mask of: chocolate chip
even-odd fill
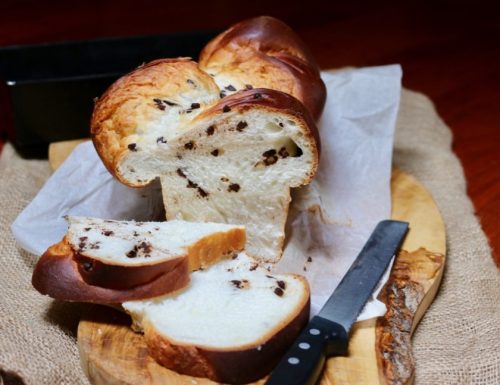
[[[237,259],[238,258],[238,254],[237,253],[233,253],[232,257],[230,258],[233,260]]]
[[[138,235],[139,237],[139,232],[138,234],[135,230],[133,233],[133,236],[137,237]]]
[[[128,144],[128,149],[131,151],[136,152],[137,150],[137,144],[135,143],[132,143]]]
[[[286,282],[280,280],[278,281],[277,282],[278,287],[282,289],[283,290],[287,289],[286,288]]]
[[[241,131],[248,126],[247,122],[243,121],[239,121],[241,122],[238,122],[237,127],[236,126],[237,131],[241,132]]]
[[[255,263],[249,268],[249,271],[253,271],[257,269],[258,265],[259,264]]]
[[[85,271],[88,271],[86,272],[92,271],[93,267],[93,266],[92,262],[90,262],[86,261],[82,263],[82,266]]]
[[[109,231],[104,231],[101,233],[105,236],[109,236],[114,235],[114,232],[112,231],[107,230]]]
[[[224,182],[228,182],[230,180],[226,177],[221,177],[220,180]]]
[[[192,141],[190,141],[186,143],[185,142],[184,147],[185,149],[192,150],[194,147],[195,149],[195,143]]]
[[[279,158],[275,155],[268,157],[264,159],[264,164],[267,166],[269,166],[276,163],[278,159]]]
[[[236,183],[233,183],[229,185],[228,190],[230,192],[238,192],[240,189],[240,185]]]
[[[191,109],[196,109],[200,108],[200,103],[192,103],[191,105]]]
[[[183,172],[179,167],[176,171],[179,176],[185,178],[186,178],[186,176],[184,172]]]
[[[236,88],[232,85],[231,84],[225,87],[225,89],[229,91],[236,91]]]
[[[135,247],[127,253],[126,256],[129,258],[136,258],[137,256],[138,249],[137,246],[133,246]]]
[[[197,190],[198,190],[198,194],[203,198],[206,198],[209,194],[204,190],[200,187],[198,187]]]
[[[274,292],[277,296],[282,297],[284,293],[284,291],[280,288],[278,287],[274,289]]]
[[[219,155],[219,151],[220,150],[216,149],[212,151],[211,154],[212,155],[216,157]]]
[[[80,237],[79,240],[82,242],[84,242],[89,238],[85,236],[84,237]]]
[[[197,184],[188,179],[188,182],[187,187],[190,188],[197,188],[198,186]]]
[[[263,163],[267,166],[277,163],[278,158],[276,155],[276,151],[275,149],[271,149],[266,151],[262,154],[265,158]]]
[[[138,249],[141,249],[143,253],[148,254],[150,254],[152,250],[152,247],[150,243],[146,242],[142,241],[138,247]]]
[[[271,149],[266,151],[262,154],[264,157],[270,157],[276,155],[276,151],[275,149]]]
[[[186,81],[187,83],[192,85],[192,86],[196,87],[196,85],[194,81],[190,79],[187,79]]]
[[[153,100],[157,108],[163,111],[164,111],[166,107],[165,106],[163,103],[163,101],[159,99],[156,98],[154,99]]]
[[[279,122],[279,126],[282,127],[284,127],[284,124],[281,122]]]
[[[223,91],[221,91],[219,95],[221,99],[225,97],[226,95],[227,94]]]
[[[268,275],[265,276],[270,279],[275,279],[275,277]]]
[[[295,154],[294,157],[299,157],[303,155],[303,152],[301,148],[299,147],[298,146]]]
[[[177,106],[178,104],[167,100],[163,100],[163,104],[164,103],[170,106]]]
[[[88,230],[89,232],[91,228],[90,227],[86,227],[85,229],[84,227],[84,231],[88,232]]]
[[[225,114],[226,113],[230,111],[231,110],[229,106],[227,105],[225,105],[222,110]]]
[[[253,89],[253,86],[250,84],[246,84],[245,87],[248,91],[249,90]]]
[[[158,137],[156,141],[158,143],[166,144],[167,142],[164,138],[163,136],[159,137]]]
[[[209,136],[213,135],[215,130],[215,126],[211,125],[213,126],[209,126],[206,130],[207,135]]]
[[[310,256],[307,258],[307,262],[312,262],[312,258]]]
[[[239,289],[240,289],[244,286],[242,286],[242,282],[239,280],[231,280],[230,282],[236,287]]]
[[[287,158],[289,155],[289,154],[285,147],[283,147],[279,150],[278,154],[283,158]]]
[[[262,97],[261,93],[255,93],[254,95],[254,99],[258,99],[262,98]]]

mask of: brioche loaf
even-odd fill
[[[145,186],[158,177],[161,182],[167,219],[220,222],[247,225],[247,252],[267,262],[277,262],[281,255],[291,188],[309,183],[317,170],[320,143],[313,117],[318,117],[324,105],[326,93],[317,65],[305,46],[290,28],[280,21],[271,17],[257,17],[237,24],[208,43],[200,55],[200,65],[186,58],[156,60],[139,68],[115,82],[96,103],[91,124],[92,139],[99,154],[109,171],[124,184],[134,187]]]
[[[326,88],[320,77],[319,69],[313,57],[305,45],[289,26],[277,19],[267,16],[262,16],[249,19],[238,23],[216,37],[205,46],[199,57],[200,68],[213,76],[223,95],[227,95],[233,92],[250,87],[275,89],[292,95],[303,103],[315,119],[320,117],[326,98]]]
[[[67,217],[69,224],[68,233],[61,242],[49,248],[40,259],[35,268],[32,280],[33,286],[43,294],[62,300],[101,303],[120,303],[128,300],[149,298],[168,293],[182,288],[188,284],[190,271],[208,266],[243,249],[245,242],[245,231],[243,227],[211,223],[192,223],[181,221],[155,222],[115,221],[81,217]]]
[[[132,317],[136,328],[143,331],[150,354],[162,365],[183,374],[200,377],[206,377],[222,383],[240,384],[258,380],[270,372],[307,322],[309,317],[309,288],[305,279],[295,275],[274,275],[259,266],[256,261],[242,253],[236,259],[219,262],[206,270],[193,272],[190,286],[182,292],[150,300],[126,302],[123,307]]]
[[[217,87],[210,76],[203,74],[192,61],[158,61],[137,70],[112,86],[97,103],[92,122],[92,136],[98,152],[112,174],[128,186],[144,186],[159,176],[161,182],[167,219],[175,219],[243,224],[247,227],[247,252],[265,261],[276,262],[281,255],[286,217],[290,199],[290,188],[309,183],[318,168],[319,140],[315,125],[307,110],[298,100],[287,94],[275,90],[259,89],[240,91],[219,100],[217,92],[213,93]],[[170,93],[173,88],[177,94]],[[174,85],[166,86],[171,81]]]

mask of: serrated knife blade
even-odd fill
[[[321,373],[323,366],[327,358],[334,355],[342,355],[347,353],[349,331],[386,270],[392,258],[396,254],[408,231],[409,223],[392,220],[385,220],[378,223],[370,237],[342,280],[318,314],[314,316],[282,359],[269,378],[265,385],[315,385]]]

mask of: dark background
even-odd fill
[[[266,14],[280,18],[292,27],[305,41],[323,69],[347,66],[364,66],[401,63],[404,75],[403,83],[405,87],[425,93],[433,100],[439,113],[454,133],[453,148],[463,163],[468,183],[468,191],[497,257],[500,253],[500,77],[500,9],[496,2],[474,1],[447,1],[417,2],[391,1],[321,1],[311,0],[299,2],[262,0],[240,1],[168,1],[162,0],[113,1],[3,0],[0,4],[0,46],[48,42],[71,41],[91,38],[159,34],[182,31],[223,29],[244,18]],[[6,129],[0,125],[0,137]]]

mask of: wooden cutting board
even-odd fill
[[[355,385],[412,384],[414,377],[414,362],[412,354],[411,337],[416,326],[436,295],[444,270],[446,246],[444,222],[431,196],[412,176],[394,169],[391,182],[392,198],[392,218],[410,222],[410,230],[392,268],[390,279],[381,291],[379,298],[386,304],[388,311],[384,317],[356,323],[351,334],[348,356],[328,359],[320,385]],[[89,306],[89,310],[80,322],[78,330],[78,343],[82,367],[93,385],[215,385],[210,380],[180,375],[157,364],[148,354],[147,348],[142,336],[131,331],[129,317],[118,311],[100,306]],[[55,154],[69,153],[75,143],[55,144],[50,150]],[[264,379],[255,383],[263,385]]]

